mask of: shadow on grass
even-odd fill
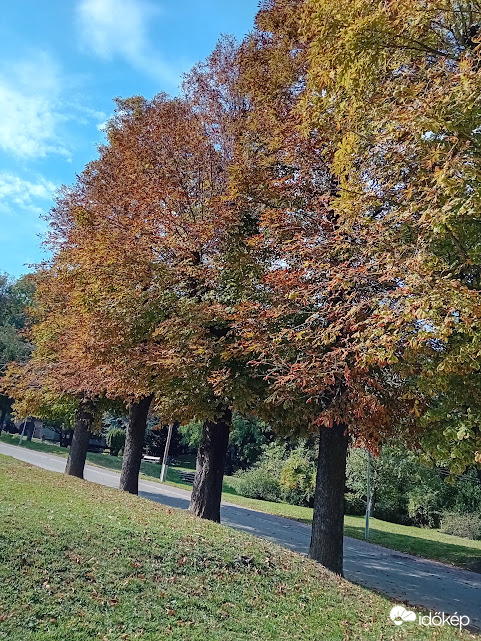
[[[388,548],[428,559],[432,559],[481,573],[481,554],[469,547],[452,542],[447,543],[437,540],[430,540],[399,533],[385,532],[374,527],[370,528],[369,542],[378,544]],[[364,539],[364,528],[360,527],[345,525],[344,531],[345,535],[358,539]]]

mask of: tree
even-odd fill
[[[264,422],[252,416],[245,417],[235,412],[232,418],[232,428],[230,432],[229,443],[227,454],[227,473],[231,474],[241,469],[246,469],[252,466],[262,454],[265,445],[273,439],[273,431]],[[183,443],[193,449],[197,449],[200,443],[202,434],[202,424],[198,422],[193,422],[179,428]]]
[[[409,410],[410,398],[402,398],[402,379],[375,356],[376,346],[368,341],[377,325],[378,302],[396,286],[396,282],[383,276],[372,243],[363,243],[362,223],[353,212],[340,212],[337,206],[341,186],[337,173],[336,156],[330,128],[302,126],[301,109],[306,99],[309,65],[308,51],[301,33],[303,2],[299,0],[274,0],[263,3],[256,20],[257,29],[242,45],[239,80],[250,102],[236,159],[239,190],[250,203],[256,203],[259,232],[250,242],[256,283],[250,300],[237,307],[237,330],[243,334],[240,349],[250,351],[253,365],[269,384],[267,401],[262,410],[267,420],[290,435],[318,431],[319,447],[310,556],[342,575],[343,537],[343,510],[347,448],[349,440],[377,451],[387,434],[415,429]]]
[[[118,456],[120,451],[124,447],[125,443],[125,431],[120,428],[112,428],[107,432],[106,441],[107,445],[110,450],[110,454],[113,456]]]
[[[9,362],[16,361],[23,361],[28,357],[31,347],[22,335],[26,322],[26,309],[31,302],[33,287],[31,280],[27,277],[22,277],[16,281],[11,281],[7,275],[0,275],[0,373],[3,374]],[[0,393],[0,434],[3,428],[6,416],[11,410],[12,399]]]
[[[54,261],[52,266],[42,266],[31,278],[35,285],[35,292],[30,310],[32,320],[27,334],[34,347],[27,362],[10,363],[3,381],[3,388],[15,400],[14,411],[19,418],[34,416],[44,419],[62,420],[75,427],[65,473],[82,478],[90,434],[98,429],[98,420],[103,408],[97,397],[99,384],[98,380],[99,370],[95,368],[94,359],[88,357],[82,339],[89,326],[82,323],[75,291],[69,279],[69,271]],[[85,360],[81,359],[82,349]],[[85,369],[80,369],[85,362]]]
[[[142,456],[149,409],[154,396],[151,395],[131,404],[129,408],[129,419],[125,437],[125,443],[123,457],[122,469],[120,481],[120,489],[134,494],[138,494],[138,480]]]
[[[85,398],[80,400],[75,418],[75,427],[66,466],[65,473],[83,479],[84,475],[84,470],[90,437],[93,430],[92,428],[95,418],[95,406],[92,400]]]
[[[307,0],[304,5],[304,33],[308,46],[308,88],[302,110],[310,128],[331,130],[336,174],[341,188],[334,207],[339,216],[348,214],[359,223],[360,242],[369,243],[385,276],[399,285],[384,299],[371,340],[377,343],[377,360],[384,358],[413,383],[424,398],[424,405],[417,407],[424,427],[422,442],[435,461],[449,466],[455,475],[475,463],[481,464],[479,339],[481,274],[479,214],[480,172],[480,43],[481,4],[472,1],[448,2],[402,0],[398,2]],[[375,246],[369,236],[377,238]]]
[[[154,411],[166,422],[197,420],[203,421],[206,437],[199,463],[199,482],[194,485],[192,508],[197,515],[218,519],[224,463],[233,403],[245,406],[249,395],[241,362],[230,353],[232,287],[224,269],[226,260],[233,261],[232,241],[238,233],[239,215],[226,200],[225,146],[207,136],[205,119],[187,102],[159,95],[150,102],[138,97],[118,102],[117,113],[108,126],[109,144],[100,149],[100,158],[88,165],[73,189],[63,191],[52,213],[50,243],[55,250],[55,267],[62,273],[74,299],[68,315],[82,318],[82,326],[72,338],[69,363],[75,354],[83,388],[91,394],[122,398],[126,403],[136,403],[138,412],[130,411],[130,417],[141,416],[144,429],[147,414],[138,406],[155,393]],[[137,476],[144,436],[134,427],[128,429],[123,466]],[[217,441],[221,449],[216,449],[213,462],[209,451]],[[136,464],[128,465],[131,452]]]

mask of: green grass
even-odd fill
[[[375,543],[393,549],[422,557],[443,562],[474,571],[481,572],[481,540],[475,541],[442,533],[438,530],[430,529],[425,529],[395,524],[376,519],[370,519],[370,542]],[[345,516],[345,534],[355,538],[364,538],[364,518],[357,516]]]
[[[171,639],[175,641],[342,641],[376,641],[406,639],[465,640],[473,636],[447,627],[435,630],[409,623],[397,629],[388,618],[392,601],[332,575],[317,564],[277,546],[139,498],[116,490],[35,468],[5,456],[0,456],[0,637],[1,641],[119,641]]]
[[[24,437],[21,446],[29,449],[49,453],[53,453],[62,456],[68,456],[68,450],[59,446],[41,442],[37,440],[27,441]],[[3,432],[0,436],[0,442],[18,446],[20,435],[18,434],[11,434]]]
[[[423,529],[395,524],[371,518],[370,541],[389,548],[426,558],[481,572],[481,542],[444,534],[437,530]],[[304,522],[310,524],[312,520],[312,509],[283,503],[278,503],[246,498],[237,494],[235,487],[235,478],[226,476],[223,485],[223,500],[237,505]],[[184,489],[190,490],[193,486],[182,481],[177,471],[179,469],[191,470],[196,466],[192,457],[179,457],[174,462],[174,466],[168,467],[167,484]],[[90,464],[120,471],[123,458],[100,454],[89,453],[87,457]],[[364,540],[364,518],[356,516],[345,516],[345,535]],[[143,461],[141,467],[142,478],[153,481],[159,479],[161,466],[157,464]],[[67,456],[68,452],[63,448],[34,441],[30,443],[24,441],[23,446],[38,450]],[[4,434],[0,437],[1,441],[18,445],[18,436]]]

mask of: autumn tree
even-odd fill
[[[138,481],[147,416],[153,396],[151,390],[151,375],[145,361],[145,343],[157,308],[147,308],[147,294],[150,282],[149,261],[136,237],[139,228],[129,227],[129,212],[123,217],[122,226],[110,211],[116,211],[119,200],[117,189],[122,180],[111,157],[106,159],[108,147],[101,149],[100,160],[90,163],[72,188],[65,189],[51,213],[50,244],[55,249],[56,263],[69,272],[75,295],[76,312],[82,320],[83,333],[78,335],[77,349],[79,370],[86,367],[83,383],[90,394],[126,404],[129,418],[127,426],[120,488],[131,493],[138,493]]]
[[[424,428],[422,443],[429,455],[458,475],[468,466],[481,462],[479,338],[481,270],[479,212],[481,167],[480,144],[481,105],[480,100],[480,69],[481,3],[472,1],[448,2],[401,0],[396,2],[308,0],[303,7],[304,36],[308,45],[308,87],[302,109],[308,127],[332,132],[336,176],[341,188],[335,203],[335,213],[361,221],[362,242],[370,242],[377,262],[381,265],[386,277],[398,283],[379,311],[380,321],[370,340],[377,345],[377,358],[384,358],[421,391],[426,402],[419,411]],[[379,228],[376,245],[369,240],[373,227]]]
[[[95,407],[94,396],[86,391],[85,378],[89,378],[91,388],[94,380],[94,370],[87,367],[83,379],[79,364],[79,335],[85,328],[79,321],[78,310],[75,306],[75,295],[63,273],[55,266],[50,269],[42,268],[31,278],[35,285],[35,292],[31,307],[32,322],[28,336],[34,347],[28,361],[10,363],[3,381],[3,388],[9,396],[15,399],[14,412],[20,418],[32,416],[48,420],[62,420],[75,426],[66,469],[67,474],[82,478],[90,435],[95,431],[94,421],[100,418],[101,406]]]
[[[371,244],[363,242],[362,221],[337,209],[341,186],[336,171],[336,151],[330,129],[305,126],[301,111],[306,95],[309,67],[308,51],[302,35],[302,0],[274,0],[263,3],[257,16],[255,32],[242,44],[239,81],[249,99],[249,111],[244,120],[245,131],[236,150],[236,175],[240,192],[256,211],[259,232],[249,243],[257,281],[250,299],[237,307],[237,329],[243,336],[238,348],[250,352],[254,370],[269,383],[267,398],[260,411],[287,434],[318,432],[319,447],[310,556],[341,575],[343,570],[343,514],[347,449],[349,441],[377,451],[386,435],[415,429],[401,390],[402,380],[379,359],[366,359],[377,347],[368,340],[377,323],[378,302],[397,285],[382,273]]]
[[[233,240],[239,233],[239,214],[226,197],[226,148],[208,129],[206,119],[185,100],[170,100],[161,94],[149,102],[139,97],[118,102],[117,113],[108,126],[108,143],[100,149],[100,158],[87,166],[74,189],[66,190],[52,213],[51,243],[56,249],[55,262],[69,275],[82,325],[82,336],[76,348],[80,372],[86,371],[82,385],[92,393],[132,400],[130,416],[140,416],[144,428],[147,411],[140,405],[155,393],[154,409],[164,422],[200,420],[204,423],[191,509],[197,515],[219,521],[220,497],[233,407],[247,405],[250,392],[242,373],[242,363],[230,353],[233,285],[225,269],[226,260],[233,261]],[[127,430],[122,477],[137,481],[144,434]],[[128,461],[134,461],[132,472],[127,473]]]

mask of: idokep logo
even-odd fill
[[[458,615],[456,612],[454,615],[449,615],[443,612],[430,613],[427,615],[420,615],[417,617],[413,611],[408,611],[405,607],[397,605],[393,607],[390,612],[390,617],[394,624],[399,626],[407,622],[414,622],[417,618],[419,626],[432,626],[439,627],[447,625],[453,626],[459,628],[460,630],[470,624],[470,618],[467,616]]]
[[[391,609],[390,616],[391,620],[397,625],[401,625],[405,622],[411,622],[416,620],[416,615],[414,612],[406,610],[403,606],[395,606]]]

